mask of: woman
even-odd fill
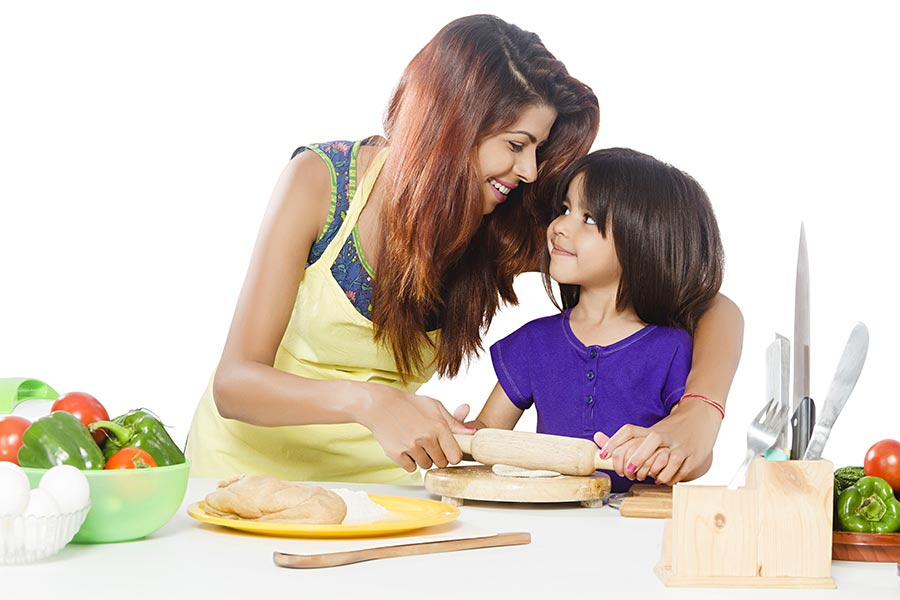
[[[457,462],[462,455],[451,433],[465,432],[463,411],[452,417],[438,401],[413,392],[436,371],[454,376],[464,359],[480,349],[480,331],[489,324],[501,300],[515,302],[513,276],[538,265],[553,185],[564,166],[588,151],[599,124],[598,101],[588,87],[571,77],[535,36],[491,16],[471,16],[450,23],[423,48],[406,69],[388,107],[385,124],[388,149],[379,139],[299,150],[281,175],[264,220],[220,363],[194,417],[187,448],[196,476],[223,476],[238,472],[267,472],[286,479],[396,483],[419,482],[415,469]],[[678,434],[665,441],[678,448]]]

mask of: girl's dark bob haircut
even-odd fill
[[[607,236],[610,226],[622,272],[615,304],[620,311],[632,306],[640,319],[646,323],[679,327],[693,333],[699,319],[719,290],[724,273],[724,255],[715,214],[705,191],[690,175],[649,155],[625,148],[610,148],[593,152],[573,162],[562,175],[555,197],[554,218],[563,212],[562,204],[570,184],[580,175],[585,208],[593,217],[601,234]],[[578,285],[560,284],[561,307],[554,296],[549,275],[549,254],[545,248],[541,270],[546,291],[556,306],[564,310],[577,305],[580,289]]]

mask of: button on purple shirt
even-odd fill
[[[518,408],[525,410],[534,405],[537,411],[537,432],[592,440],[595,432],[600,431],[610,436],[627,423],[648,427],[666,417],[682,395],[691,364],[692,346],[690,334],[681,329],[651,325],[609,346],[585,346],[572,332],[567,311],[561,314],[534,320],[492,346],[491,354],[498,381],[510,399]],[[611,472],[613,491],[626,491],[632,482]]]

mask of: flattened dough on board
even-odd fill
[[[562,477],[560,473],[549,470],[539,470],[527,469],[501,464],[496,464],[491,467],[493,473],[500,476],[526,478],[543,478]]]

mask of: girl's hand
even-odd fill
[[[681,401],[669,416],[648,428],[631,425],[625,425],[610,438],[599,432],[595,436],[595,441],[603,452],[611,456],[617,473],[630,479],[642,480],[649,476],[661,483],[669,485],[697,478],[705,473],[711,465],[713,448],[721,422],[721,416],[704,402],[688,398]]]
[[[415,472],[417,465],[425,470],[434,465],[441,467],[458,463],[462,458],[462,453],[452,433],[470,434],[474,431],[450,414],[439,401],[433,398],[411,394],[383,385],[373,384],[370,391],[372,401],[366,413],[363,424],[371,430],[376,440],[384,449],[388,457],[409,472]]]
[[[594,441],[601,449],[607,452],[606,457],[612,459],[615,472],[631,480],[644,481],[648,476],[655,478],[669,463],[669,449],[664,447],[658,447],[651,457],[635,469],[628,468],[633,465],[635,451],[647,437],[654,435],[649,429],[636,426],[629,425],[620,429],[615,435],[620,436],[630,435],[631,437],[614,448],[610,443],[610,438],[602,432],[595,432]]]

